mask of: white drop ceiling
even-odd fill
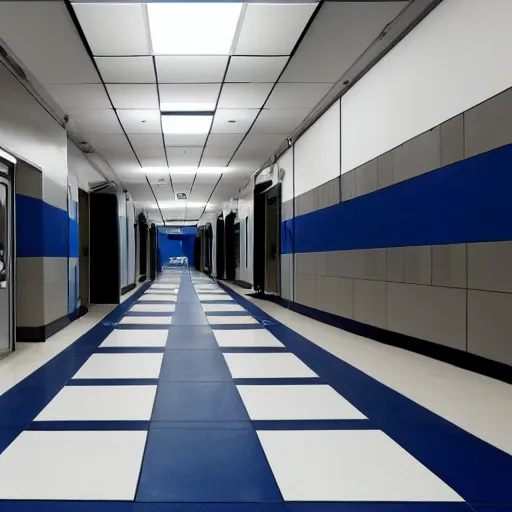
[[[406,5],[406,1],[377,1],[325,2],[320,8],[315,1],[298,3],[276,2],[242,4],[238,14],[227,4],[219,4],[227,13],[216,19],[215,4],[180,3],[184,11],[170,20],[183,35],[173,42],[166,39],[165,31],[156,39],[156,24],[169,5],[165,3],[71,1],[71,14],[63,0],[38,2],[0,1],[0,37],[56,103],[70,118],[68,128],[74,137],[90,143],[119,176],[139,207],[146,207],[156,221],[160,216],[155,206],[154,192],[165,219],[196,220],[236,194],[247,179],[297,127],[353,63]],[[161,111],[208,110],[214,112],[210,128],[205,134],[171,134],[162,132]],[[211,53],[226,46],[226,41],[215,40],[216,24],[226,23],[228,16],[236,16],[238,22],[228,50],[221,55]],[[199,39],[210,31],[210,42],[200,54],[189,54],[183,40],[201,47]],[[187,31],[183,27],[190,4],[201,14]],[[170,43],[184,50],[179,54],[161,52]],[[175,202],[175,194],[187,193],[188,202]],[[183,167],[197,167],[197,174],[182,174]],[[196,37],[193,30],[202,25],[202,32]],[[86,37],[86,46],[81,39],[80,31]],[[224,168],[211,173],[207,168]]]

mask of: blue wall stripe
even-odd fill
[[[291,236],[295,235],[295,249],[298,253],[405,246],[510,240],[512,236],[512,202],[509,197],[512,186],[512,145],[508,145],[358,198],[295,218],[295,229]],[[281,245],[284,254],[291,252],[291,244],[286,242]],[[284,231],[289,230],[289,221],[285,221]]]
[[[40,199],[18,194],[16,194],[16,245],[17,257],[68,257],[68,212],[48,204]]]

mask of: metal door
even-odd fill
[[[14,349],[14,322],[13,299],[14,270],[13,253],[13,233],[12,229],[13,221],[13,205],[11,187],[11,183],[9,179],[9,168],[6,162],[0,159],[0,356],[4,355]]]

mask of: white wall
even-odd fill
[[[512,17],[512,2],[508,0],[445,0],[342,98],[342,173],[347,172],[501,92],[512,85],[512,68],[509,64],[512,35],[510,24]]]
[[[340,175],[340,105],[338,100],[324,115],[299,138],[295,145],[295,194],[300,195],[333,179]]]
[[[293,199],[293,182],[294,178],[293,173],[293,153],[291,149],[289,149],[279,158],[278,163],[278,168],[284,172],[284,176],[282,182],[281,193],[283,202]]]

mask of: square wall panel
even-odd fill
[[[47,91],[64,111],[75,110],[93,110],[108,109],[112,107],[102,84],[54,84],[46,86]]]
[[[261,133],[290,134],[304,119],[309,113],[311,109],[263,109],[260,113],[251,131],[255,133]]]
[[[95,60],[105,83],[156,83],[152,57],[139,56],[141,57],[96,57]]]
[[[159,110],[119,110],[117,113],[127,134],[161,134],[160,112]],[[160,143],[162,140],[160,136]]]
[[[265,106],[270,109],[290,109],[313,108],[327,93],[331,88],[333,84],[327,83],[278,83],[269,98]]]
[[[228,56],[157,56],[155,58],[159,84],[160,83],[221,83],[223,79],[228,60]]]
[[[280,56],[276,57],[246,56],[232,56],[226,77],[226,82],[275,82],[286,64],[289,58]]]
[[[167,147],[167,153],[169,164],[169,166],[184,166],[197,167],[199,164],[199,160],[201,156],[202,151],[202,147]]]
[[[245,134],[252,124],[259,112],[259,109],[218,109],[215,114],[212,126],[212,133]]]
[[[107,84],[106,86],[112,101],[116,109],[158,109],[159,107],[156,85],[152,84]]]
[[[85,3],[74,3],[73,7],[93,53],[97,56],[102,55],[149,55],[148,39],[142,4],[115,4]]]
[[[221,84],[160,84],[159,86],[161,107],[162,111],[214,111]]]
[[[173,147],[177,146],[180,147],[188,146],[203,147],[206,141],[208,134],[165,134],[165,145],[168,147]]]
[[[248,4],[247,8],[236,46],[235,55],[289,55],[294,47],[307,24],[317,5],[316,3],[298,3],[294,4]]]
[[[273,86],[273,83],[224,83],[218,104],[218,108],[240,109],[261,108],[268,96]]]

